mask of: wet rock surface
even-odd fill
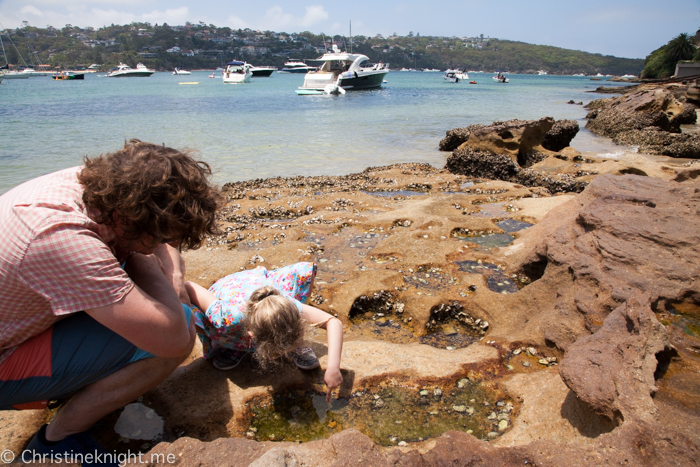
[[[697,121],[696,106],[691,99],[687,98],[688,86],[680,86],[675,84],[670,86],[646,85],[636,87],[620,97],[596,100],[586,106],[590,111],[587,116],[586,128],[596,134],[611,137],[616,143],[638,147],[643,152],[681,158],[700,158],[700,136],[696,134],[681,134],[681,124],[693,124]]]

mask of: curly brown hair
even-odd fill
[[[159,243],[179,241],[182,248],[198,248],[206,236],[217,233],[215,214],[221,200],[218,188],[209,182],[213,172],[207,163],[192,158],[192,151],[181,151],[131,138],[121,150],[92,158],[84,157],[84,167],[77,177],[84,189],[83,200],[88,207],[99,210],[96,222],[115,227],[115,214],[124,230],[124,239],[142,239],[145,233]]]
[[[255,290],[247,301],[246,312],[243,322],[244,328],[253,335],[256,345],[256,357],[263,369],[273,366],[280,358],[300,345],[303,341],[305,330],[305,323],[302,319],[297,307],[289,298],[282,296],[278,290],[270,286],[265,286]]]

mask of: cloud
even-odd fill
[[[28,5],[23,7],[18,11],[23,15],[27,15],[39,17],[39,18],[43,18],[43,13],[37,8],[31,5]]]
[[[261,29],[277,31],[284,30],[292,30],[307,29],[312,26],[328,19],[329,15],[323,6],[319,5],[305,6],[305,14],[301,17],[296,17],[290,13],[285,13],[281,6],[275,6],[267,10],[265,16],[259,21]]]
[[[190,14],[187,6],[174,9],[166,9],[164,13],[157,10],[142,15],[144,21],[154,23],[163,23],[165,22],[174,25],[183,24],[190,19]]]
[[[234,15],[230,15],[226,21],[225,25],[226,25],[234,29],[242,29],[249,28],[250,26],[247,22],[240,18]]]

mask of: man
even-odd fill
[[[160,383],[190,354],[195,334],[183,281],[184,266],[176,247],[197,248],[207,235],[216,232],[215,215],[220,195],[210,183],[211,167],[173,148],[131,140],[120,151],[85,160],[83,166],[50,174],[22,184],[0,197],[0,390],[0,409],[41,408],[51,399],[70,398],[49,424],[42,427],[24,453],[27,462],[34,453],[105,453],[87,431],[96,421],[135,399]]]

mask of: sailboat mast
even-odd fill
[[[350,52],[352,55],[352,36],[351,19],[349,23],[349,27],[350,45]]]

